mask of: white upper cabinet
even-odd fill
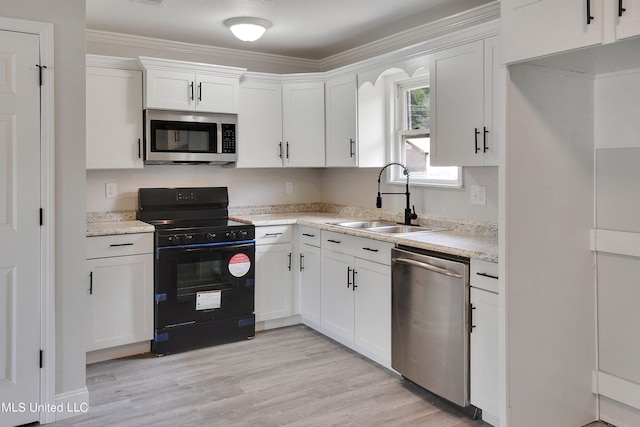
[[[239,151],[237,167],[325,167],[324,98],[324,85],[322,81],[283,83],[274,76],[265,75],[263,79],[254,76],[243,81],[240,87],[239,136]]]
[[[192,111],[218,113],[238,113],[239,103],[239,78],[244,73],[244,69],[157,59],[140,57],[140,61],[145,70],[144,79],[144,109],[164,109],[182,111]]]
[[[624,38],[640,35],[640,0],[502,0],[501,5],[501,18],[503,42],[503,63],[510,63],[599,44],[612,42]]]
[[[93,59],[89,56],[87,60],[90,65],[86,68],[86,169],[114,169],[143,168],[142,149],[143,126],[142,119],[142,71],[133,69],[106,68],[119,66],[119,60],[111,63],[105,58]]]
[[[433,53],[431,63],[431,164],[437,166],[490,166],[497,165],[500,128],[495,110],[499,108],[500,97],[493,94],[500,86],[496,79],[499,75],[499,36],[481,40]]]
[[[282,86],[280,82],[247,80],[240,83],[240,107],[238,117],[238,158],[237,167],[260,168],[283,167],[282,134]]]
[[[283,83],[283,155],[286,167],[325,167],[325,125],[324,114],[325,110],[324,99],[324,82],[311,82]]]
[[[325,85],[326,141],[326,167],[352,167],[357,166],[357,98],[356,75],[350,75],[328,80]]]

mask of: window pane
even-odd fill
[[[422,87],[406,90],[406,130],[426,129],[430,129],[430,115],[429,92],[429,87],[426,86]]]

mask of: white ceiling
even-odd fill
[[[228,48],[311,59],[322,59],[408,29],[488,3],[494,0],[166,0],[159,6],[152,4],[163,0],[86,0],[87,29],[135,35],[195,44]],[[272,22],[272,26],[262,38],[254,42],[242,42],[234,38],[223,23],[226,19],[240,16],[251,16],[266,19]]]

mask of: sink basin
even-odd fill
[[[384,226],[367,228],[369,232],[370,231],[388,234],[404,234],[420,232],[425,232],[434,231],[434,228],[418,226],[404,225],[394,225],[390,226]]]
[[[349,228],[362,229],[367,229],[384,227],[391,226],[395,225],[396,223],[391,221],[379,220],[360,220],[358,221],[352,221],[336,223],[335,225]]]

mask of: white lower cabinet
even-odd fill
[[[147,341],[153,339],[153,233],[123,235],[87,237],[87,278],[88,282],[86,287],[87,303],[86,350],[88,352]]]
[[[390,367],[391,357],[391,283],[390,252],[393,244],[326,231],[321,231],[321,332],[386,367]]]
[[[498,264],[471,259],[470,300],[472,311],[472,327],[470,337],[470,403],[483,410],[483,420],[497,427],[499,423],[499,398],[498,329],[498,306],[499,302],[497,272]]]
[[[299,254],[298,265],[299,273],[298,277],[299,291],[299,310],[302,317],[303,323],[317,330],[320,326],[321,320],[321,260],[320,237],[320,230],[305,226],[298,226],[298,232]]]
[[[292,313],[292,249],[291,226],[272,226],[256,227],[256,261],[255,294],[255,309],[256,321],[266,321],[290,317]]]

